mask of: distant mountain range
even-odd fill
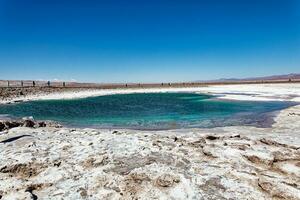
[[[281,80],[287,80],[291,79],[291,80],[295,79],[300,80],[300,73],[290,73],[292,74],[280,75],[275,75],[269,76],[257,77],[243,78],[237,79],[239,78],[224,78],[213,80],[197,81],[198,82],[233,82],[250,81],[259,81],[266,80],[264,81]]]

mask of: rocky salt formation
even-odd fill
[[[272,128],[238,127],[229,127],[209,129],[196,129],[164,131],[112,130],[78,129],[47,127],[30,128],[26,127],[18,127],[12,128],[0,134],[0,199],[123,199],[278,199],[295,200],[300,198],[300,106],[295,106],[283,111],[277,116],[276,121]]]
[[[24,118],[20,120],[4,119],[0,119],[0,132],[2,131],[6,131],[13,128],[18,127],[28,127],[32,128],[47,127],[54,127],[58,128],[62,127],[61,125],[53,121],[37,121],[35,120],[31,117],[24,117]]]

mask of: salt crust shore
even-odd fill
[[[246,100],[263,101],[278,100],[282,101],[284,100],[295,101],[300,102],[300,83],[293,83],[289,84],[257,84],[225,85],[221,85],[202,87],[171,88],[160,88],[122,89],[97,89],[79,90],[60,92],[44,93],[38,93],[34,95],[28,95],[5,100],[0,100],[1,104],[23,101],[45,100],[60,99],[66,99],[83,98],[97,96],[117,94],[142,93],[174,92],[191,92],[212,94],[221,95],[220,98],[236,100]]]
[[[260,128],[240,126],[208,129],[189,129],[162,131],[112,130],[57,128],[49,127],[36,129],[21,127],[16,128],[0,133],[0,198],[5,199],[287,199],[292,200],[300,199],[300,106],[298,105],[281,111],[275,118],[275,122],[271,128]],[[218,93],[227,99],[264,100],[284,100],[299,101],[300,89],[300,84],[276,84],[274,85],[248,85],[216,86],[204,88],[192,88],[194,92]],[[86,97],[82,93],[77,95],[65,94],[64,98]],[[1,142],[7,139],[24,135],[26,136],[10,142]],[[85,95],[104,95],[104,91],[96,91]],[[47,99],[51,96],[44,96],[39,99]],[[168,91],[179,91],[170,88]]]

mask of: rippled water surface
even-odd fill
[[[112,128],[110,127],[144,129],[166,129],[196,127],[210,127],[236,125],[243,125],[266,126],[270,124],[270,113],[289,107],[293,103],[281,102],[264,102],[219,100],[209,95],[205,95],[190,93],[146,93],[144,94],[122,94],[94,97],[82,99],[62,100],[33,101],[7,105],[0,105],[0,115],[4,115],[8,114],[12,117],[17,117],[32,116],[36,119],[43,120],[55,120],[67,126],[91,127]]]

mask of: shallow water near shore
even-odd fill
[[[8,115],[12,117],[17,117],[32,116],[36,119],[41,120],[54,120],[59,122],[66,126],[79,127],[112,128],[153,129],[153,130],[164,129],[193,128],[193,127],[208,128],[223,126],[228,126],[249,125],[259,127],[268,127],[272,122],[272,113],[296,104],[289,102],[279,102],[236,101],[220,100],[211,95],[198,94],[192,93],[143,93],[141,94],[120,94],[69,100],[47,100],[26,102],[8,105],[0,105],[0,115]]]

